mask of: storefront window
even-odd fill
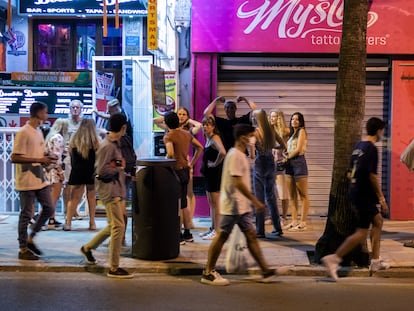
[[[102,38],[103,51],[103,55],[106,56],[111,56],[122,55],[122,36],[121,27],[117,29],[113,27],[109,26],[108,27],[108,36]],[[104,64],[104,68],[117,68],[121,69],[123,65],[119,62],[105,62]]]
[[[70,47],[71,39],[71,29],[69,25],[59,24],[38,24],[37,29],[38,33],[38,37],[36,49],[37,60],[36,62],[38,69],[42,70],[49,69],[60,68],[60,70],[71,70],[71,51]]]
[[[122,55],[122,28],[117,29],[112,25],[108,25],[108,37],[102,37],[102,25],[101,20],[78,21],[60,20],[53,23],[46,22],[39,20],[34,23],[34,43],[33,70],[40,70],[63,71],[88,70],[92,70],[92,57],[95,55],[114,56],[118,56]],[[105,68],[117,68],[120,66],[117,62],[105,64]]]
[[[76,69],[81,70],[92,70],[92,58],[96,53],[96,24],[90,24],[88,25],[80,25],[76,26],[77,40],[76,39],[77,45],[76,43],[77,48],[76,55]]]

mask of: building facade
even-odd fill
[[[241,95],[253,99],[259,106],[267,111],[278,109],[284,111],[288,121],[292,113],[299,111],[304,113],[308,135],[309,188],[311,204],[310,213],[316,215],[327,215],[328,204],[333,162],[333,147],[334,113],[337,67],[341,38],[343,0],[235,0],[230,3],[219,0],[192,0],[192,89],[196,118],[201,119],[204,108],[217,96],[234,97]],[[413,84],[414,46],[411,42],[414,30],[410,25],[414,11],[414,4],[399,0],[389,1],[373,1],[368,17],[367,48],[367,74],[365,120],[373,115],[385,119],[388,125],[386,139],[379,143],[381,158],[379,169],[382,186],[389,200],[392,219],[414,219],[414,174],[401,164],[398,156],[414,136],[409,121],[414,112],[414,91]],[[237,113],[242,114],[247,112],[248,107],[240,106]],[[223,107],[217,107],[217,115],[224,115]]]

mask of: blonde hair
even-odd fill
[[[68,141],[69,139],[69,123],[68,119],[64,118],[59,118],[57,119],[56,119],[48,134],[45,139],[46,143],[51,139],[51,137],[55,135],[55,134],[59,134],[63,137],[64,141]]]
[[[278,116],[277,117],[281,119],[281,122],[276,122],[275,124],[271,124],[271,125],[276,133],[285,141],[287,141],[290,135],[290,130],[286,123],[285,117],[283,112],[280,110],[274,111],[276,110],[272,110],[269,114],[269,121],[271,118],[271,114],[274,113]]]
[[[253,116],[255,117],[259,131],[261,132],[261,137],[259,138],[264,150],[265,151],[269,151],[273,149],[271,148],[274,148],[276,144],[276,140],[274,131],[271,126],[266,113],[264,110],[260,109],[258,110],[254,110],[253,112]]]
[[[81,154],[82,158],[87,159],[89,154],[90,149],[97,150],[100,142],[98,137],[96,128],[95,121],[91,119],[82,119],[78,130],[74,134],[71,139],[69,145],[70,149],[76,148],[78,153]]]

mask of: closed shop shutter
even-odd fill
[[[308,133],[308,146],[306,155],[309,172],[310,215],[327,215],[334,153],[334,113],[336,85],[336,72],[328,71],[304,71],[290,72],[285,75],[279,72],[272,76],[267,72],[262,75],[258,72],[223,72],[218,77],[218,84],[217,95],[229,98],[240,96],[244,96],[256,102],[258,106],[268,112],[272,110],[282,110],[285,114],[286,122],[289,122],[291,114],[298,111],[304,115],[306,128]],[[367,72],[366,102],[364,123],[373,116],[388,120],[388,72]],[[388,163],[385,150],[386,142],[378,142],[380,158],[378,172],[385,189]],[[246,113],[250,110],[246,104],[239,104],[237,112],[238,116]],[[217,111],[217,116],[224,116],[223,106],[218,104]],[[361,132],[365,135],[365,127]]]

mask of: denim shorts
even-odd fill
[[[221,215],[220,230],[221,230],[229,234],[232,232],[234,225],[238,225],[241,231],[244,232],[251,230],[255,230],[255,228],[253,224],[253,212],[249,212],[241,215]]]
[[[290,159],[287,161],[286,170],[286,174],[296,178],[299,177],[304,177],[308,176],[308,170],[306,160],[304,155],[300,155]]]

